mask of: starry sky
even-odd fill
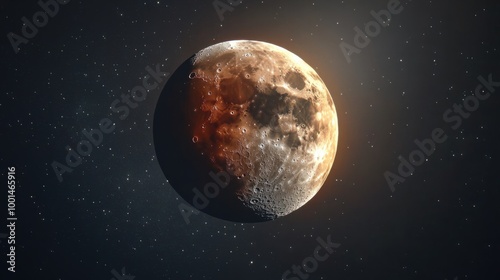
[[[315,270],[303,276],[290,274],[289,279],[498,279],[500,225],[498,162],[500,155],[497,112],[499,104],[500,59],[500,3],[493,1],[401,1],[402,10],[365,45],[347,59],[339,45],[343,42],[355,46],[356,26],[363,30],[374,18],[370,11],[388,10],[388,0],[354,1],[229,1],[168,1],[71,1],[62,5],[33,36],[14,47],[8,35],[23,36],[23,17],[32,22],[34,14],[42,10],[37,1],[1,1],[1,43],[2,93],[0,101],[1,133],[2,219],[5,224],[7,166],[15,166],[17,175],[16,202],[16,273],[6,274],[7,228],[0,229],[2,272],[2,279],[164,279],[273,279],[280,280],[285,272],[312,255],[320,238],[340,244]],[[339,116],[339,141],[337,155],[329,177],[319,193],[302,208],[285,217],[265,223],[233,223],[199,213],[187,225],[177,206],[183,201],[167,182],[155,156],[152,126],[155,106],[166,78],[123,120],[109,106],[143,81],[148,66],[172,74],[181,63],[201,49],[223,41],[248,39],[274,43],[298,55],[316,70],[330,90]],[[97,129],[102,118],[109,118],[116,127],[81,163],[58,179],[51,165],[56,161],[64,164],[68,145],[73,150],[84,137],[82,130]],[[446,138],[408,177],[400,177],[398,165],[418,148],[414,141],[432,138],[434,129],[441,129]],[[392,189],[386,179],[388,172],[402,178]],[[476,106],[469,112],[448,112],[472,105]],[[220,17],[213,3],[227,10]],[[470,99],[479,92],[484,100]],[[479,102],[464,107],[464,100]]]

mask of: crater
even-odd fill
[[[292,87],[297,89],[300,90],[304,89],[305,85],[305,78],[302,74],[297,72],[291,71],[292,72],[288,72],[285,77],[285,81]]]

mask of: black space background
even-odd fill
[[[154,279],[280,279],[283,272],[313,253],[317,238],[329,236],[341,245],[308,279],[486,279],[500,278],[499,146],[498,113],[500,88],[454,131],[443,120],[443,112],[473,93],[480,75],[500,81],[500,5],[498,1],[402,1],[404,9],[349,65],[338,46],[342,40],[352,44],[355,26],[361,27],[372,19],[370,11],[386,8],[387,0],[366,1],[244,1],[220,21],[211,1],[69,1],[16,55],[6,36],[9,31],[20,35],[22,16],[30,18],[39,8],[36,1],[1,1],[1,138],[2,224],[6,223],[7,165],[18,168],[16,276],[6,272],[6,240],[2,238],[0,279],[112,279],[112,269],[119,271],[123,268],[137,280]],[[141,82],[146,66],[161,64],[163,70],[171,73],[187,58],[199,50],[215,43],[235,39],[249,39],[270,42],[292,51],[316,69],[330,90],[338,112],[340,135],[337,156],[329,178],[321,190],[308,204],[286,217],[262,224],[241,224],[222,221],[203,214],[193,217],[187,226],[177,208],[181,200],[167,183],[156,161],[152,137],[152,117],[160,89],[155,90],[123,121],[108,109],[111,102]],[[50,165],[54,160],[64,162],[66,144],[74,147],[82,138],[81,129],[92,129],[105,116],[117,122],[115,132],[105,136],[103,144],[59,184]],[[435,127],[442,127],[450,138],[392,194],[383,176],[386,170],[396,172],[399,154],[406,157],[415,148],[414,139],[428,138]],[[0,233],[8,232],[3,225]]]

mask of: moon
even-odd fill
[[[218,218],[238,222],[259,222],[272,220],[289,214],[303,206],[320,190],[331,170],[337,149],[338,137],[338,121],[335,106],[327,87],[315,70],[295,54],[281,47],[266,42],[243,40],[218,43],[203,49],[185,61],[171,76],[161,93],[155,110],[153,126],[154,144],[158,161],[167,180],[182,198],[196,209]],[[179,202],[179,210],[186,212],[185,203]]]

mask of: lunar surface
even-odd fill
[[[299,57],[283,48],[267,43],[255,41],[228,41],[205,48],[184,62],[169,79],[160,96],[154,116],[154,142],[158,160],[167,179],[174,189],[192,206],[215,217],[238,222],[257,222],[275,219],[289,214],[307,203],[322,187],[332,167],[337,149],[338,127],[336,110],[329,91],[317,73]]]

